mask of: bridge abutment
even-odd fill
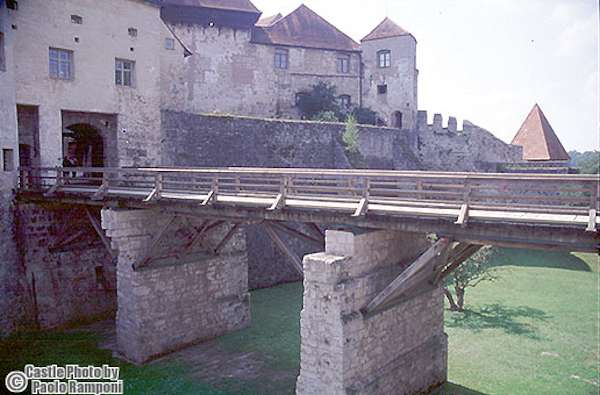
[[[339,231],[326,231],[326,252],[304,256],[304,301],[301,316],[301,367],[296,390],[296,394],[412,394],[426,391],[446,381],[447,377],[447,337],[443,330],[443,294],[440,288],[422,293],[402,303],[367,318],[359,311],[365,306],[418,256],[428,244],[423,234],[380,231],[357,234]]]
[[[153,358],[196,342],[216,337],[247,326],[250,321],[246,246],[244,232],[235,228],[217,255],[213,252],[181,252],[181,248],[195,238],[194,231],[206,227],[207,221],[170,216],[151,210],[119,210],[110,209],[102,211],[102,224],[111,240],[111,244],[118,252],[117,275],[117,295],[118,305],[116,323],[118,351],[126,358],[137,363],[143,363]],[[231,229],[231,225],[213,223],[213,228],[199,244],[210,249],[218,244]],[[133,268],[150,252],[154,261],[146,266]],[[158,242],[157,236],[161,229],[165,231],[165,236]],[[167,223],[172,225],[165,229]]]

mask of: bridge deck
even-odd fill
[[[159,206],[165,209],[177,209],[197,215],[217,216],[222,215],[238,218],[284,220],[309,218],[313,222],[333,222],[383,228],[413,224],[416,230],[440,230],[452,236],[473,239],[490,232],[481,232],[482,227],[497,227],[495,241],[506,237],[505,229],[525,226],[507,243],[537,243],[541,245],[567,247],[577,250],[595,250],[597,246],[598,198],[599,176],[428,172],[372,170],[243,168],[142,168],[120,169],[96,168],[36,168],[21,170],[19,188],[22,195],[36,196],[40,199],[60,199],[89,204],[107,204],[118,201],[136,207]],[[492,240],[487,236],[480,240]]]

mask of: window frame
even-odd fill
[[[176,45],[175,43],[175,39],[170,37],[166,37],[164,43],[165,49],[168,50],[175,50]]]
[[[115,58],[115,85],[118,86],[133,88],[135,87],[135,61],[127,59],[119,58]],[[129,73],[129,84],[126,83],[126,73]],[[126,68],[125,65],[130,65],[129,69]]]
[[[341,74],[349,74],[350,72],[350,68],[351,56],[346,54],[338,54],[336,62],[336,68],[338,73]]]
[[[379,95],[383,95],[388,93],[388,85],[386,84],[378,84],[377,87],[377,94]]]
[[[274,68],[276,69],[285,70],[289,69],[289,50],[284,48],[277,48],[275,49],[274,58]],[[281,61],[284,60],[284,62]]]
[[[345,110],[349,110],[352,104],[351,96],[346,94],[344,94],[339,96],[340,106],[341,108]],[[346,102],[346,104],[343,103]]]
[[[15,171],[15,164],[14,149],[10,148],[3,148],[2,151],[2,163],[3,167],[2,168],[4,172],[11,172]]]
[[[0,72],[4,72],[7,71],[6,59],[5,42],[5,36],[4,32],[0,31]]]
[[[69,81],[74,80],[74,51],[62,48],[53,47],[49,47],[49,56],[48,60],[49,74],[50,78],[58,80]],[[63,76],[61,70],[63,65],[68,65],[68,75]],[[56,64],[56,72],[53,72],[53,62],[57,63]],[[67,55],[66,59],[63,59],[62,55]],[[53,57],[53,54],[56,54],[56,57]]]
[[[384,49],[377,52],[377,67],[380,68],[390,68],[392,64],[391,51],[391,50]]]

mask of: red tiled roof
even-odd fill
[[[539,160],[545,160],[556,161],[569,160],[570,158],[551,126],[541,109],[537,104],[535,104],[510,144],[519,145],[523,147],[523,159],[532,161]]]
[[[358,51],[360,45],[324,19],[305,5],[304,4],[288,15],[267,26],[257,25],[254,33],[254,37],[253,41],[258,43],[275,45],[296,46],[311,48],[327,49],[345,51]]]
[[[410,33],[398,25],[390,19],[387,16],[381,23],[372,30],[369,34],[364,37],[361,41],[366,41],[387,38],[408,35],[410,35]]]

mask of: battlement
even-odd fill
[[[458,130],[458,123],[456,117],[450,116],[448,118],[447,126],[443,128],[443,118],[441,113],[435,113],[433,117],[433,123],[429,124],[428,121],[428,115],[427,111],[423,110],[419,110],[417,114],[417,130],[422,130],[426,128],[432,129],[436,133],[442,134],[443,133],[461,133],[465,130],[465,125],[472,125],[469,121],[464,121],[462,129]]]

